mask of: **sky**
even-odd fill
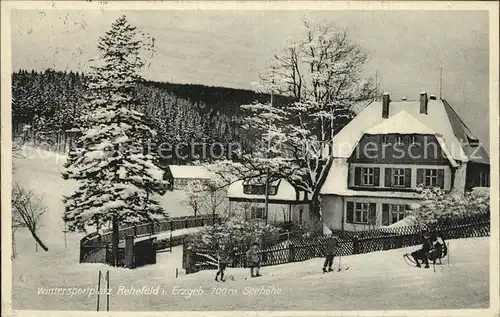
[[[351,40],[360,45],[369,57],[365,70],[365,76],[373,76],[377,73],[382,89],[391,95],[393,101],[405,96],[409,99],[417,99],[421,90],[439,96],[440,67],[442,67],[442,97],[448,100],[472,131],[488,146],[489,142],[488,112],[489,92],[489,28],[487,11],[356,11],[352,10],[282,11],[175,10],[152,11],[63,10],[13,10],[11,15],[12,59],[13,70],[24,69],[42,70],[48,68],[59,70],[86,71],[89,60],[97,55],[97,39],[104,34],[119,15],[124,14],[132,25],[155,38],[156,52],[144,74],[145,79],[161,81],[250,89],[269,64],[275,51],[282,48],[287,38],[300,38],[303,33],[302,20],[331,23],[346,30]]]

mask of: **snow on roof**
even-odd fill
[[[269,200],[275,200],[295,202],[297,201],[297,193],[295,188],[287,180],[282,179],[278,183],[277,182],[278,186],[276,195],[269,196]],[[228,188],[227,193],[227,197],[230,199],[237,199],[260,200],[265,199],[265,194],[257,195],[245,194],[243,191],[243,186],[244,182],[242,179],[231,184]],[[304,192],[299,191],[299,201],[305,200],[306,196]]]
[[[455,134],[446,109],[442,100],[428,100],[428,114],[420,114],[420,101],[391,101],[389,105],[389,118],[386,119],[382,118],[382,101],[372,102],[359,112],[357,116],[336,135],[333,140],[335,157],[349,157],[364,133],[372,129],[372,133],[376,130],[376,126],[383,133],[390,133],[383,131],[384,127],[393,133],[404,133],[407,129],[418,131],[417,127],[413,128],[407,126],[391,118],[395,117],[416,122],[420,130],[428,132],[432,131],[432,134],[438,134],[442,136],[453,159],[466,162],[468,158],[465,154],[461,144]],[[383,121],[392,121],[383,125]],[[410,119],[410,114],[415,120]],[[399,115],[403,111],[407,113]]]
[[[329,171],[326,179],[320,190],[320,194],[325,195],[336,195],[354,197],[380,197],[393,198],[414,199],[418,199],[419,197],[418,193],[410,192],[379,191],[374,191],[352,190],[348,188],[348,163],[346,158],[335,158]]]
[[[403,227],[412,226],[416,224],[415,217],[410,215],[397,222],[385,227],[392,228],[396,228]]]
[[[364,132],[367,134],[388,134],[392,133],[407,134],[434,134],[436,133],[427,126],[405,111],[403,110],[395,115],[383,121],[377,125]]]
[[[199,166],[177,165],[169,165],[168,167],[174,179],[212,179],[215,175],[203,166]]]

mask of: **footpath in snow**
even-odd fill
[[[211,270],[185,275],[180,268],[182,261],[182,247],[173,248],[173,252],[159,254],[158,263],[133,270],[113,268],[100,264],[77,264],[77,251],[69,250],[62,252],[38,253],[36,257],[26,256],[15,261],[13,267],[13,309],[54,310],[95,310],[96,296],[90,294],[96,287],[98,270],[110,270],[110,310],[118,311],[257,310],[386,310],[487,308],[489,304],[489,237],[449,240],[451,261],[433,269],[418,269],[405,264],[402,255],[415,249],[416,247],[343,257],[341,266],[350,266],[348,271],[321,274],[322,258],[301,262],[261,268],[262,277],[250,279],[248,270],[241,268],[227,270],[227,282],[214,282],[215,271]],[[182,274],[176,279],[175,272],[177,267]],[[75,290],[73,295],[64,289]]]

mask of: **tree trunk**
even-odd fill
[[[112,250],[113,266],[117,267],[118,265],[118,255],[119,235],[119,228],[118,219],[117,215],[113,215],[112,222]]]
[[[15,232],[13,229],[12,234],[12,259],[15,259],[16,257],[16,253],[15,236]]]
[[[37,244],[41,246],[41,247],[44,251],[48,251],[48,249],[40,239],[37,235],[35,231],[28,227],[28,228],[30,231],[33,237],[37,243]]]
[[[319,197],[314,198],[314,196],[309,205],[309,219],[315,221],[318,225],[314,227],[315,231],[322,232],[322,226],[323,222],[320,213],[320,204]]]

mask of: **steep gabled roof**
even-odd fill
[[[456,137],[460,140],[463,145],[463,149],[466,155],[469,157],[470,161],[483,164],[489,164],[489,154],[481,143],[479,139],[475,136],[473,134],[467,126],[446,100],[443,100],[444,107],[449,119],[454,133]],[[471,146],[470,142],[476,143],[476,146]]]
[[[415,133],[432,134],[439,136],[451,158],[457,161],[471,161],[485,163],[489,162],[489,156],[483,148],[478,151],[467,142],[478,140],[451,107],[445,100],[428,100],[428,109],[427,114],[420,113],[420,101],[391,101],[389,105],[389,117],[386,119],[382,117],[382,101],[372,102],[359,112],[356,117],[333,138],[334,156],[338,158],[348,158],[365,132],[371,134],[398,133]],[[475,157],[470,157],[475,150]]]

